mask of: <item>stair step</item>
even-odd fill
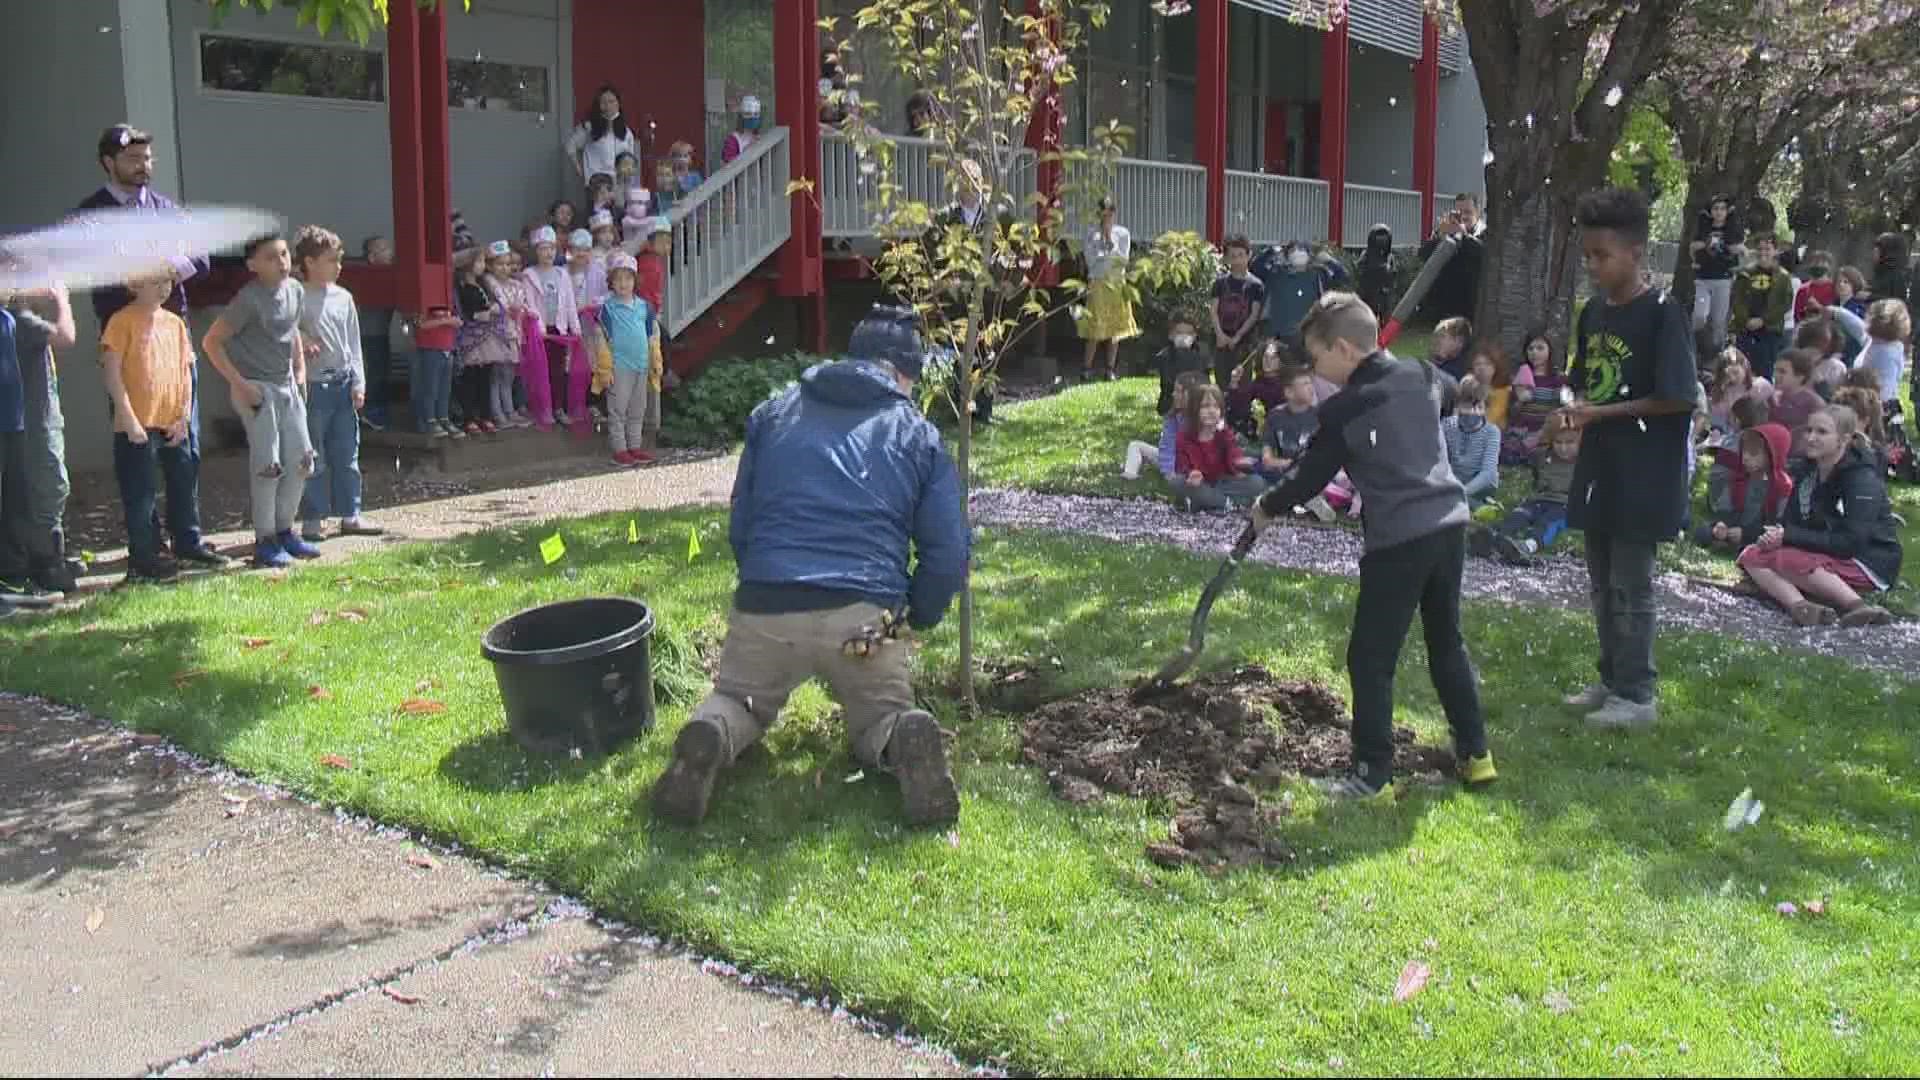
[[[365,432],[362,442],[363,458],[392,453],[406,468],[448,474],[485,470],[491,471],[557,460],[599,458],[607,452],[605,440],[590,423],[545,431],[535,428],[503,430],[493,434],[470,435],[462,439],[438,438],[411,432]]]

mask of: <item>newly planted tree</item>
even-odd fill
[[[835,118],[855,157],[874,234],[882,245],[872,268],[897,301],[920,312],[929,342],[951,362],[930,365],[921,383],[931,410],[950,409],[957,422],[957,460],[964,488],[971,490],[972,411],[977,396],[997,384],[1002,363],[1052,318],[1085,302],[1086,284],[1058,272],[1080,245],[1073,224],[1087,220],[1132,132],[1115,121],[1096,125],[1088,145],[1067,145],[1061,138],[1062,93],[1077,78],[1072,60],[1087,28],[1105,25],[1110,5],[1098,0],[1031,0],[1017,11],[997,0],[893,0],[868,4],[846,21],[822,20],[839,56],[883,64],[920,89],[913,102],[915,139],[900,141],[876,129],[857,99],[858,72],[827,96],[823,112]],[[1211,261],[1193,257],[1194,244],[1175,240],[1132,261],[1125,286],[1136,300],[1141,286],[1157,287],[1204,271]],[[959,604],[960,684],[969,709],[973,703],[973,609],[970,583]],[[796,193],[807,195],[810,181],[796,181]]]

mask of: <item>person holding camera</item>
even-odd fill
[[[1434,231],[1422,246],[1419,253],[1422,260],[1430,258],[1445,239],[1452,237],[1458,244],[1456,251],[1433,284],[1422,305],[1422,312],[1435,323],[1453,317],[1473,319],[1477,304],[1479,280],[1484,259],[1485,222],[1481,215],[1478,196],[1470,192],[1462,192],[1455,196],[1453,208],[1439,219]]]

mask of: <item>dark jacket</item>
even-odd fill
[[[1392,230],[1386,224],[1376,224],[1369,230],[1365,250],[1359,261],[1357,273],[1359,294],[1382,322],[1388,318],[1396,301],[1394,293],[1398,271],[1398,261],[1392,250],[1393,238]]]
[[[93,291],[91,299],[100,326],[104,328],[111,316],[132,302],[132,291],[122,286],[106,286]],[[75,209],[83,211],[118,208],[122,205],[111,191],[102,186]],[[185,320],[189,316],[187,295],[184,283],[176,283],[173,291],[162,306]],[[148,195],[155,209],[173,209],[176,205],[169,198],[149,188]],[[195,273],[202,274],[209,272],[210,264],[206,258],[194,258]]]
[[[1294,477],[1262,496],[1262,507],[1276,518],[1320,493],[1343,467],[1364,502],[1363,528],[1366,551],[1380,550],[1468,522],[1470,513],[1461,483],[1454,476],[1440,427],[1440,385],[1429,367],[1417,361],[1403,361],[1381,350],[1364,359],[1343,390],[1319,406],[1320,429],[1298,463]]]
[[[1456,316],[1472,319],[1475,315],[1479,284],[1484,257],[1484,232],[1473,236],[1463,231],[1458,238],[1458,248],[1419,306],[1422,313],[1435,322]],[[1423,261],[1430,258],[1445,235],[1437,231],[1422,246],[1419,253]]]
[[[1849,447],[1829,475],[1821,480],[1816,462],[1800,459],[1791,472],[1794,490],[1782,519],[1783,545],[1857,560],[1889,588],[1897,579],[1902,560],[1902,551],[1883,475],[1878,469],[1875,454],[1857,444]]]
[[[730,540],[740,569],[736,605],[752,611],[808,610],[865,600],[895,609],[906,600],[911,626],[924,629],[938,624],[962,584],[971,546],[957,473],[934,426],[920,414],[883,365],[851,360],[818,364],[804,373],[799,385],[760,405],[750,418],[732,497]],[[910,547],[918,562],[909,571]]]

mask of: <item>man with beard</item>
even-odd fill
[[[105,183],[76,208],[83,213],[124,208],[139,210],[175,210],[175,202],[151,188],[154,157],[151,134],[122,122],[104,130],[97,145],[97,160],[105,175]],[[168,501],[168,527],[176,559],[200,568],[222,568],[230,563],[201,538],[197,503],[182,500],[185,506]],[[174,288],[161,306],[186,321],[190,315],[184,281],[210,268],[205,258],[176,257],[170,260],[175,276]],[[91,302],[103,330],[112,316],[133,301],[130,289],[117,285],[95,289]],[[193,410],[190,414],[186,446],[188,465],[197,476],[200,426],[196,364],[194,368]]]

